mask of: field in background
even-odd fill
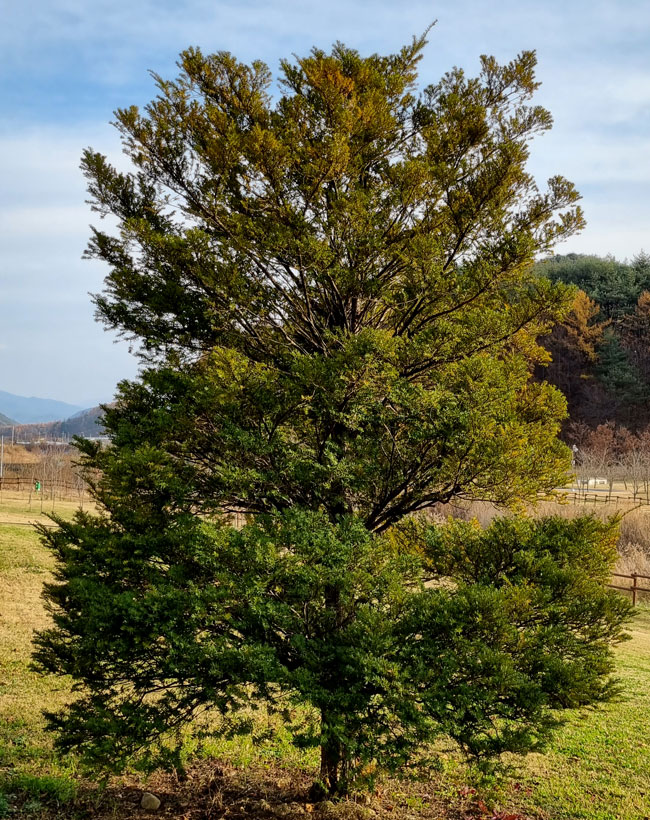
[[[531,755],[509,786],[492,798],[494,810],[483,812],[477,793],[467,786],[467,771],[451,756],[444,771],[425,782],[388,781],[368,805],[349,804],[312,806],[306,802],[306,790],[316,772],[316,754],[295,751],[282,731],[271,741],[214,742],[189,768],[188,779],[181,783],[162,773],[143,783],[135,775],[112,780],[104,790],[80,776],[73,757],[61,762],[52,752],[51,739],[44,730],[40,710],[62,704],[70,695],[68,682],[40,676],[29,669],[31,635],[48,621],[39,595],[53,562],[28,523],[35,520],[48,521],[22,497],[3,494],[0,511],[0,817],[69,820],[91,817],[118,820],[146,816],[137,806],[145,786],[164,797],[159,816],[181,820],[229,817],[304,818],[313,812],[326,820],[395,820],[524,817],[540,820],[640,820],[650,817],[650,742],[646,728],[650,721],[650,608],[639,607],[631,639],[617,650],[618,670],[624,689],[623,699],[602,709],[574,714],[545,755]],[[647,547],[645,521],[639,511],[625,518],[626,536]],[[495,513],[486,506],[454,511],[486,520]],[[55,501],[56,512],[66,517],[74,512],[74,501]],[[557,504],[541,512],[558,512]]]

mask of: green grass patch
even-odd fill
[[[632,639],[617,649],[617,672],[623,690],[619,700],[598,709],[573,714],[556,736],[549,751],[543,755],[531,755],[526,762],[521,781],[530,792],[523,802],[525,808],[541,817],[562,820],[639,820],[650,816],[650,738],[646,732],[650,720],[650,608],[639,608],[631,630]]]
[[[53,561],[51,555],[40,542],[38,534],[33,527],[16,524],[5,524],[0,522],[0,572],[23,569],[35,572],[47,572],[53,567]]]
[[[79,789],[71,774],[47,775],[36,775],[20,772],[9,777],[5,776],[0,779],[0,786],[5,792],[9,791],[20,794],[27,798],[50,804],[64,805],[73,801]]]

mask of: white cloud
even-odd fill
[[[99,291],[106,271],[97,263],[80,261],[89,233],[88,224],[98,219],[85,204],[85,182],[78,167],[82,149],[88,144],[119,158],[119,140],[110,127],[91,123],[68,127],[31,128],[22,133],[0,136],[0,177],[3,181],[0,209],[0,326],[6,345],[0,347],[0,388],[20,394],[50,395],[84,405],[109,397],[118,378],[135,375],[137,366],[124,344],[113,344],[115,338],[94,321],[94,309],[87,291]]]

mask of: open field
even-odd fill
[[[18,526],[28,526],[34,523],[50,524],[49,514],[54,513],[64,518],[71,518],[80,505],[78,499],[62,499],[56,495],[53,499],[46,494],[9,491],[5,490],[0,495],[0,524],[14,524]],[[92,509],[92,504],[86,496],[84,503],[84,510]]]
[[[179,820],[227,817],[303,817],[313,813],[327,820],[370,820],[378,815],[383,820],[460,820],[464,818],[533,818],[537,820],[642,820],[650,817],[650,622],[650,608],[640,607],[629,641],[617,649],[618,669],[624,695],[619,701],[604,708],[578,713],[564,726],[545,755],[530,755],[509,785],[479,795],[468,786],[467,772],[453,756],[449,757],[444,770],[421,782],[388,781],[367,805],[354,803],[309,805],[305,794],[316,772],[316,754],[293,749],[286,734],[279,730],[273,740],[216,742],[206,746],[188,768],[188,778],[182,782],[160,773],[143,782],[135,774],[111,780],[101,788],[80,774],[74,759],[59,760],[54,754],[40,714],[43,707],[52,708],[69,698],[69,683],[39,676],[29,668],[31,635],[48,621],[39,594],[53,563],[27,522],[44,519],[21,498],[4,497],[0,506],[0,818],[127,820],[148,815],[138,807],[142,790],[148,787],[164,799],[157,816]],[[57,502],[57,512],[69,516],[75,503]]]

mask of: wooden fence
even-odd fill
[[[630,495],[610,494],[606,492],[596,493],[588,493],[580,491],[568,491],[564,490],[571,499],[573,504],[595,504],[602,503],[606,504],[623,505],[627,504],[646,507],[650,506],[647,501],[643,500],[638,496]]]
[[[625,585],[611,583],[607,585],[610,588],[619,590],[631,594],[632,602],[633,606],[637,606],[639,593],[650,593],[650,586],[640,586],[639,579],[646,582],[650,582],[650,576],[636,573],[628,574],[616,573],[612,573],[612,577],[616,579],[625,579],[630,580],[631,584]],[[12,527],[21,526],[33,528],[37,522],[33,521],[27,521],[25,522],[0,522],[0,526],[8,526]],[[236,513],[231,516],[231,521],[235,527],[240,528],[245,522],[245,518],[241,513]],[[55,524],[41,524],[40,525],[46,528],[56,528]]]
[[[4,475],[0,480],[0,495],[3,490],[23,492],[28,491],[31,499],[32,493],[41,499],[41,507],[45,496],[80,499],[82,504],[88,488],[83,481],[72,482]],[[639,596],[650,596],[650,576],[637,573],[625,574],[612,572],[612,579],[621,582],[607,584],[610,587],[631,595],[633,606],[639,602]],[[646,509],[649,505],[629,497],[610,494],[606,492],[596,493],[573,492],[573,503],[594,503],[635,504]],[[246,516],[241,512],[237,511],[229,515],[230,521],[235,527],[240,528],[246,523]],[[10,526],[28,526],[33,527],[35,522],[11,522]],[[36,480],[40,485],[37,491],[35,485]]]
[[[88,489],[86,483],[81,479],[74,481],[59,480],[37,475],[33,477],[4,475],[0,480],[0,493],[4,491],[42,495],[51,498],[55,496],[62,499],[78,498],[84,495]]]
[[[57,479],[49,479],[42,474],[32,477],[22,476],[6,475],[0,479],[0,486],[7,490],[26,491],[33,489],[36,481],[43,485],[53,486],[57,490],[69,489],[67,490],[77,490],[85,486],[84,480],[74,481],[68,481]]]
[[[626,586],[612,583],[608,585],[611,588],[621,590],[631,594],[633,606],[637,604],[638,597],[639,593],[650,593],[650,587],[647,582],[650,582],[650,576],[636,573],[628,574],[612,573],[613,578],[618,579],[628,579],[632,582]],[[639,585],[639,579],[646,583],[646,586]]]

